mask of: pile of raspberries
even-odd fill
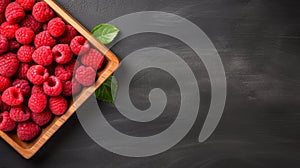
[[[16,133],[19,139],[23,141],[30,141],[37,137],[43,128],[49,124],[55,116],[61,116],[67,111],[72,95],[78,94],[82,88],[92,85],[95,81],[97,71],[100,69],[105,59],[102,53],[92,47],[84,37],[80,36],[74,28],[66,23],[59,17],[55,13],[45,2],[38,2],[35,0],[0,0],[0,101],[0,131]]]

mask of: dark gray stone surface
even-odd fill
[[[9,146],[4,141],[0,140],[0,168],[20,167],[24,168],[45,167],[119,167],[139,167],[156,168],[160,167],[235,168],[261,168],[300,167],[300,69],[300,9],[300,1],[294,0],[285,1],[279,0],[152,0],[57,0],[63,6],[86,27],[90,29],[99,23],[105,23],[115,18],[132,12],[153,10],[174,13],[192,21],[205,31],[217,48],[224,64],[228,82],[228,93],[226,106],[222,120],[212,136],[205,143],[197,143],[197,137],[199,133],[209,106],[210,94],[207,72],[190,48],[173,38],[156,34],[143,34],[130,37],[120,42],[113,48],[114,52],[122,58],[134,50],[149,46],[156,46],[170,49],[182,57],[190,65],[198,79],[201,95],[201,105],[198,118],[193,128],[181,142],[171,149],[161,154],[145,158],[130,158],[116,155],[103,149],[91,140],[84,131],[74,115],[44,147],[30,160],[23,159]],[[168,101],[167,119],[162,119],[151,125],[140,126],[130,123],[110,107],[111,113],[106,114],[108,120],[122,118],[114,126],[124,133],[140,136],[154,134],[161,131],[171,124],[178,111],[178,87],[169,75],[156,69],[149,69],[139,73],[131,86],[131,94],[133,101],[137,107],[142,109],[148,107],[150,103],[142,97],[148,94],[144,91],[160,83],[167,93],[176,98]]]

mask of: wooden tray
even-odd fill
[[[96,81],[94,86],[87,88],[83,89],[81,93],[77,96],[71,104],[68,110],[64,115],[59,117],[55,117],[51,124],[44,128],[42,132],[38,138],[32,142],[28,143],[20,141],[14,132],[8,134],[0,131],[0,136],[10,145],[21,155],[25,158],[28,159],[38,152],[38,151],[53,135],[70,117],[88,98],[88,97],[92,95],[97,88],[116,70],[119,65],[119,61],[115,54],[108,49],[90,34],[88,30],[87,30],[68,13],[63,9],[55,2],[52,0],[44,0],[52,9],[68,23],[73,26],[76,30],[90,42],[93,46],[104,54],[108,63],[102,71],[97,73],[98,78]]]

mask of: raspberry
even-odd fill
[[[16,40],[20,43],[26,45],[30,44],[33,40],[35,35],[33,31],[34,30],[29,29],[31,28],[21,27],[23,28],[19,28],[15,33]]]
[[[75,55],[79,55],[80,53],[80,55],[85,54],[88,50],[89,52],[90,46],[86,39],[82,36],[75,36],[77,37],[73,38],[70,44],[70,47],[72,51]]]
[[[13,52],[17,51],[20,47],[21,46],[20,43],[19,43],[15,40],[10,40],[9,43],[9,51],[13,51]]]
[[[53,61],[53,57],[51,49],[49,46],[42,46],[40,47],[34,51],[32,55],[32,60],[33,58],[34,62],[40,65],[45,66],[51,65]]]
[[[51,97],[49,100],[48,105],[51,111],[54,115],[63,115],[66,111],[68,107],[68,103],[66,99],[65,98],[61,96],[56,96],[58,97]]]
[[[28,11],[32,10],[35,3],[35,0],[16,0],[16,2],[22,6],[24,10]]]
[[[12,76],[17,72],[19,64],[17,57],[17,55],[12,53],[7,53],[1,56],[0,57],[0,75],[8,77],[10,77]]]
[[[30,94],[31,89],[30,85],[28,81],[23,79],[16,79],[13,83],[12,85],[17,88],[19,88],[23,95],[25,96],[29,96]]]
[[[9,0],[1,0],[0,3],[0,13],[4,13],[7,6],[11,1]]]
[[[38,48],[42,46],[48,46],[52,47],[56,44],[56,40],[55,39],[51,37],[50,33],[48,31],[44,31],[40,33],[35,36],[34,40],[34,44],[36,48]]]
[[[32,94],[30,98],[29,97],[28,106],[33,113],[39,113],[41,112],[46,108],[47,104],[47,98],[45,94]]]
[[[0,114],[0,130],[5,132],[9,132],[14,130],[16,125],[16,123],[10,118],[9,114],[10,113],[6,111]]]
[[[66,81],[64,82],[63,83],[63,89],[62,94],[65,96],[72,96],[72,81]]]
[[[35,85],[32,87],[31,94],[44,94],[44,92],[43,87],[38,85]]]
[[[39,126],[33,122],[29,121],[27,121],[25,122],[19,123],[17,127],[17,135],[20,140],[25,141],[29,141],[36,137],[40,132],[41,130]]]
[[[9,43],[6,37],[0,34],[0,54],[1,54],[5,53],[8,49],[9,47]]]
[[[7,5],[9,6],[6,7],[5,14],[6,19],[8,22],[14,24],[12,23],[17,23],[24,19],[25,17],[25,13],[23,8],[18,3],[14,2],[11,3]]]
[[[42,26],[42,24],[35,19],[32,15],[27,15],[23,21],[21,22],[21,26],[24,27],[31,28],[36,34],[41,30]]]
[[[74,73],[75,75],[75,71],[73,70],[77,70],[77,69],[80,65],[79,61],[78,61],[75,59],[73,60],[67,64],[65,65],[65,69],[73,75]]]
[[[31,113],[29,109],[25,106],[23,105],[19,105],[21,106],[16,106],[11,108],[10,111],[10,118],[16,122],[22,122],[26,121],[30,119]]]
[[[42,22],[46,22],[50,20],[54,15],[54,11],[49,7],[47,3],[43,2],[40,2],[36,3],[33,7],[32,14],[37,21]]]
[[[19,25],[17,24],[11,24],[7,22],[5,22],[1,24],[0,29],[0,34],[4,35],[7,39],[13,39],[15,37],[15,33],[16,31],[19,27]]]
[[[60,80],[56,77],[54,76],[50,76],[47,81],[45,81],[43,85],[43,89],[45,93],[46,94],[50,96],[56,96],[60,95],[60,94],[62,91],[62,84]]]
[[[60,43],[67,44],[69,44],[73,38],[77,35],[77,32],[75,28],[70,25],[66,25],[66,29],[63,35],[60,37],[59,38]]]
[[[20,105],[24,100],[23,96],[20,89],[15,87],[11,87],[7,89],[3,92],[2,97],[1,97],[3,102],[9,105],[14,106]]]
[[[47,69],[40,65],[33,65],[35,66],[31,66],[27,72],[27,77],[30,82],[36,85],[40,85],[44,83],[48,78],[49,77],[49,73],[48,73]]]
[[[10,78],[4,77],[5,76],[0,76],[0,92],[3,92],[4,91],[12,85],[11,82]]]
[[[66,27],[66,26],[62,19],[58,17],[56,17],[49,21],[47,28],[47,29],[53,37],[59,37],[64,34]]]
[[[55,46],[54,46],[52,50],[53,55],[56,62],[60,64],[65,64],[69,62],[70,60],[71,62],[72,56],[73,58],[72,52],[70,48],[67,44],[59,44]]]
[[[0,94],[0,111],[10,111],[11,107],[11,106],[3,102],[1,97],[2,97]]]
[[[75,77],[78,82],[84,86],[89,86],[93,84],[95,80],[96,74],[96,73],[94,69],[90,67],[80,66],[76,71]]]
[[[72,82],[72,95],[76,95],[76,94],[80,93],[81,89],[82,89],[81,85],[77,82],[75,78],[73,78],[71,82]]]
[[[96,70],[101,68],[102,64],[103,63],[105,58],[100,52],[95,49],[91,49],[88,53],[83,56],[82,55],[81,61],[83,65],[92,67],[92,68]]]
[[[48,124],[51,120],[53,116],[51,112],[47,107],[43,112],[39,113],[32,113],[31,118],[36,124],[40,126],[44,126]]]
[[[65,81],[69,80],[72,76],[72,73],[66,70],[64,66],[60,65],[58,65],[55,69],[55,76],[61,80],[61,81]]]
[[[62,92],[64,96],[70,96],[75,95],[81,91],[81,86],[74,78],[70,81],[63,82],[63,92]]]
[[[16,77],[20,79],[27,79],[27,71],[28,71],[30,66],[29,65],[29,64],[24,63],[20,63],[19,68],[16,74]]]
[[[32,54],[34,53],[35,49],[33,46],[23,45],[25,46],[21,46],[17,53],[17,57],[19,61],[26,63],[28,63],[32,61]]]

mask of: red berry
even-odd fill
[[[51,120],[53,116],[53,115],[49,109],[47,107],[43,112],[39,113],[32,113],[31,118],[36,124],[40,126],[44,126],[48,124]]]
[[[72,61],[65,65],[65,69],[70,73],[73,75],[74,73],[75,75],[75,70],[77,70],[77,69],[80,65],[79,61],[78,61],[75,59],[72,60]]]
[[[45,94],[32,94],[30,98],[29,97],[28,106],[33,113],[39,113],[41,112],[46,108],[47,104],[47,98]]]
[[[75,36],[77,37],[73,38],[70,44],[70,47],[72,51],[75,55],[80,55],[85,54],[88,50],[89,52],[90,46],[86,39],[82,36]]]
[[[19,44],[16,40],[12,39],[14,40],[9,40],[9,51],[15,52],[21,47],[20,42]]]
[[[79,82],[74,78],[72,78],[72,94],[74,95],[80,93],[80,92],[82,88]]]
[[[61,36],[65,32],[66,26],[62,19],[60,17],[56,17],[49,21],[47,28],[47,29],[53,37],[57,37],[56,38]]]
[[[31,28],[36,34],[41,30],[42,26],[42,24],[35,19],[32,15],[27,15],[23,21],[21,22],[21,26],[24,27]]]
[[[64,66],[60,65],[58,65],[55,69],[55,76],[61,80],[61,81],[65,81],[69,80],[72,76],[72,73],[66,70]]]
[[[49,100],[49,101],[48,105],[51,111],[54,115],[63,115],[66,111],[68,107],[68,103],[66,99],[64,97],[60,96],[56,97],[51,97]]]
[[[75,95],[81,91],[81,85],[73,78],[72,80],[63,82],[63,92],[62,92],[64,96],[70,96]]]
[[[6,132],[13,131],[15,129],[16,123],[10,118],[9,114],[10,113],[6,111],[0,114],[0,130]]]
[[[45,81],[43,85],[43,89],[45,93],[46,94],[50,96],[56,96],[60,95],[60,94],[62,91],[62,84],[60,80],[56,77],[54,76],[50,76],[47,81]]]
[[[15,87],[11,87],[7,89],[6,89],[3,93],[1,97],[3,102],[4,102],[9,105],[14,106],[21,105],[24,100],[23,96],[20,89]]]
[[[4,35],[7,39],[13,39],[15,37],[15,33],[16,31],[19,27],[19,25],[17,24],[11,24],[7,22],[5,22],[1,24],[0,29],[0,34]]]
[[[30,119],[31,113],[29,109],[25,106],[23,105],[19,105],[21,106],[16,106],[11,108],[10,111],[10,118],[16,122],[22,122],[26,121]]]
[[[88,66],[89,66],[95,69],[95,70],[100,69],[103,63],[105,58],[100,52],[95,49],[90,49],[90,51],[86,54],[83,56],[82,55],[81,61],[83,65]]]
[[[0,75],[8,77],[10,77],[12,76],[17,72],[19,64],[17,57],[17,55],[12,53],[7,53],[1,56],[0,57]]]
[[[69,44],[73,38],[77,35],[77,32],[75,28],[70,25],[66,25],[66,29],[63,35],[60,37],[59,38],[60,43],[67,44]]]
[[[29,28],[25,27],[21,27],[23,28],[19,28],[15,33],[16,40],[20,43],[26,45],[30,44],[33,40],[35,36],[35,34],[33,30]]]
[[[65,64],[71,61],[71,60],[73,56],[70,48],[67,44],[59,44],[55,46],[54,46],[52,50],[53,55],[56,62],[60,64]]]
[[[15,79],[15,80],[12,85],[17,88],[19,88],[24,96],[29,96],[30,94],[31,89],[30,85],[28,81],[23,79]]]
[[[25,141],[29,141],[36,137],[40,132],[41,130],[39,126],[33,122],[29,121],[27,121],[25,122],[19,123],[17,127],[17,135],[20,140]]]
[[[76,71],[75,77],[78,82],[84,86],[91,86],[95,81],[96,73],[94,69],[90,67],[80,66]]]
[[[34,62],[40,65],[45,66],[51,65],[53,61],[53,57],[51,49],[49,46],[42,46],[40,47],[34,51],[32,55],[32,60],[33,58]]]
[[[24,63],[20,63],[19,68],[16,74],[16,77],[20,79],[27,79],[27,71],[28,71],[30,66],[28,65],[30,64]]]
[[[10,78],[4,77],[5,76],[0,76],[0,92],[3,92],[4,91],[12,85],[11,82]]]
[[[46,22],[50,20],[54,15],[54,11],[49,7],[47,3],[43,2],[40,2],[36,3],[33,7],[32,14],[37,21],[42,22]]]
[[[43,87],[38,85],[35,85],[32,87],[31,94],[44,94],[44,92]]]
[[[72,96],[72,81],[64,81],[63,84],[63,88],[62,95],[65,96]]]
[[[0,112],[1,110],[2,112],[5,111],[10,111],[11,106],[6,104],[7,103],[2,102],[2,98],[1,97],[2,97],[0,93]]]
[[[7,5],[9,6],[6,7],[5,14],[6,20],[10,23],[15,24],[13,23],[17,23],[21,21],[25,18],[25,13],[23,8],[18,3],[14,2],[11,3]]]
[[[48,78],[49,77],[49,73],[48,73],[47,69],[40,65],[33,65],[35,66],[31,66],[27,72],[27,77],[30,82],[36,85],[40,85],[44,83]]]
[[[9,44],[8,39],[4,36],[0,34],[0,54],[1,54],[5,53],[8,49],[9,48]]]
[[[0,3],[0,13],[4,13],[7,6],[11,1],[9,0],[1,0]]]
[[[26,63],[28,63],[32,61],[32,56],[35,50],[36,49],[32,46],[24,45],[25,46],[21,46],[17,53],[17,57],[19,61]]]
[[[56,40],[52,37],[51,36],[49,32],[48,31],[44,31],[40,33],[35,36],[34,40],[34,44],[36,48],[38,48],[42,46],[48,46],[52,47],[56,44]]]
[[[24,9],[24,10],[28,11],[32,10],[35,3],[35,0],[16,0],[17,3],[21,5]]]

